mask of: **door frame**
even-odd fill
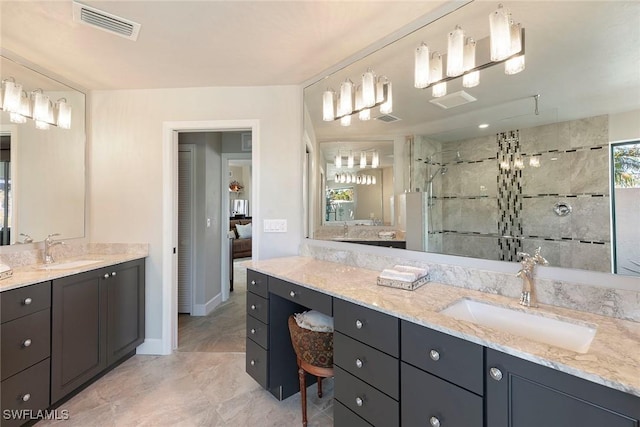
[[[260,139],[260,121],[256,119],[242,120],[171,121],[163,122],[162,129],[163,146],[162,183],[162,231],[163,235],[162,246],[162,335],[159,354],[171,354],[177,347],[177,255],[174,251],[177,246],[177,184],[178,162],[178,132],[218,132],[246,130],[250,129],[252,133],[252,212],[255,223],[260,217],[259,207],[260,185],[259,177]],[[252,237],[252,254],[254,259],[259,259],[259,247],[260,233],[255,232]],[[220,280],[224,286],[225,271],[228,280],[228,269],[222,264]],[[223,215],[222,209],[216,214]],[[225,221],[219,221],[221,225]]]

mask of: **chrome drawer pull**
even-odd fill
[[[252,309],[250,310],[256,310],[256,305],[254,305],[252,304],[250,308]]]
[[[440,355],[438,351],[433,349],[429,351],[429,355],[430,357],[433,361],[437,361],[440,359]]]
[[[250,331],[251,334],[255,334],[256,332],[256,331],[253,327]]]
[[[440,427],[440,422],[438,418],[434,416],[432,416],[429,420],[431,426],[434,427]]]
[[[250,284],[252,285],[256,285],[257,284],[255,280],[251,280]]]
[[[22,346],[26,348],[27,347],[29,347],[32,343],[31,339],[26,339],[22,344]]]
[[[356,320],[355,325],[357,329],[361,329],[363,326],[363,322],[359,320]]]
[[[255,360],[251,360],[250,363],[251,366],[255,366],[256,363]]]
[[[357,358],[355,363],[357,368],[362,368],[363,366],[363,361],[361,359]]]
[[[362,398],[358,397],[356,397],[355,401],[357,406],[360,407],[362,407],[364,403],[364,400]]]
[[[498,368],[492,367],[489,372],[492,379],[499,381],[503,378],[503,374],[502,373]]]
[[[106,279],[108,279],[110,277],[109,273],[105,273],[103,277]]]
[[[291,290],[289,294],[292,298],[296,296],[296,295],[295,291]]]
[[[29,395],[31,394],[27,393],[25,394],[21,397],[21,399],[24,403],[25,402],[29,401],[31,396]]]
[[[113,277],[117,275],[117,272],[112,272],[111,275]]]
[[[32,299],[28,297],[29,298],[24,299],[23,301],[23,305],[30,305],[32,303]]]

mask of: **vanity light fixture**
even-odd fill
[[[16,123],[26,123],[26,119],[29,118],[34,120],[36,128],[41,129],[49,129],[50,124],[65,129],[70,129],[71,125],[71,106],[65,98],[59,99],[54,105],[50,99],[41,88],[32,91],[28,94],[23,88],[22,84],[16,82],[13,76],[3,80],[0,92],[0,109],[9,113],[11,122]]]
[[[366,121],[371,119],[371,108],[380,107],[381,114],[388,114],[392,112],[392,106],[391,83],[386,76],[379,76],[378,78],[370,68],[363,74],[361,84],[355,86],[349,78],[341,83],[340,90],[336,97],[336,92],[329,88],[323,92],[323,121],[334,121],[339,120],[342,126],[349,126],[351,123],[351,116],[357,113],[360,120]]]
[[[358,153],[354,154],[353,151],[349,151],[347,158],[346,164],[346,168],[351,169],[355,169],[355,158]],[[371,152],[371,168],[374,169],[379,167],[379,154],[377,150]],[[345,163],[343,163],[342,153],[343,152],[339,151],[334,160],[334,168],[341,169]],[[363,169],[367,167],[367,152],[363,150],[360,154],[359,168]]]
[[[369,175],[363,175],[352,173],[336,173],[334,179],[336,183],[343,184],[349,184],[351,183],[359,185],[375,185],[377,181],[375,176]]]
[[[447,82],[462,76],[462,86],[468,88],[474,87],[479,84],[480,70],[499,64],[505,63],[505,74],[511,75],[521,72],[525,67],[525,32],[520,23],[515,23],[508,10],[500,4],[497,9],[489,15],[490,36],[479,40],[467,38],[461,26],[457,25],[447,36],[447,54],[441,54],[429,48],[427,44],[423,42],[417,47],[414,53],[414,87],[421,89],[432,88],[432,96],[436,98],[447,95]],[[479,49],[484,54],[479,56],[492,59],[481,64],[476,64],[476,54]],[[443,63],[446,63],[446,76],[443,75]]]
[[[22,84],[16,83],[14,78],[11,77],[2,81],[3,102],[2,105],[3,110],[12,113],[19,113],[21,100],[20,102],[22,90]]]

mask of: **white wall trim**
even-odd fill
[[[192,312],[192,316],[206,316],[212,312],[216,307],[222,303],[222,295],[223,294],[219,293],[211,299],[205,304],[196,304],[194,303]]]
[[[162,183],[163,187],[162,206],[163,241],[162,246],[162,343],[155,354],[171,354],[172,350],[177,348],[177,285],[176,256],[173,252],[176,242],[175,230],[177,218],[175,202],[177,194],[177,131],[184,131],[228,131],[252,129],[252,166],[253,170],[252,179],[253,204],[252,211],[253,217],[257,222],[260,218],[259,206],[260,200],[259,164],[260,152],[260,133],[259,120],[255,119],[243,120],[178,121],[168,121],[162,123],[163,145],[163,156]],[[258,259],[258,253],[260,233],[255,233],[252,238],[253,244],[252,251],[255,259]]]
[[[144,342],[139,346],[138,346],[136,350],[136,354],[150,355],[154,355],[165,354],[163,348],[163,340],[155,338],[154,339],[146,338]]]

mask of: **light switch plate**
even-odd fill
[[[287,219],[269,219],[271,220],[264,219],[263,232],[287,232]]]

